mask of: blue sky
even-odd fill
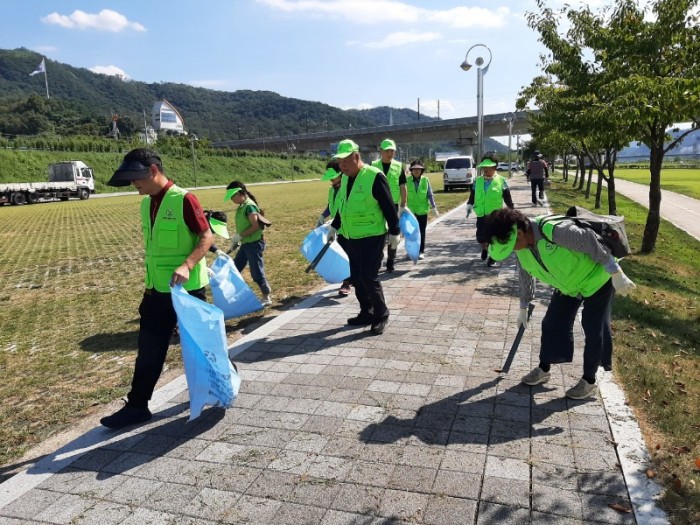
[[[537,34],[527,27],[525,12],[535,10],[535,0],[456,1],[452,0],[201,0],[195,1],[173,0],[51,1],[29,0],[4,6],[0,48],[9,49],[24,47],[40,52],[50,59],[101,72],[126,74],[132,80],[151,82],[178,82],[225,91],[244,89],[273,91],[287,97],[318,101],[345,109],[387,106],[416,108],[419,97],[421,113],[436,117],[439,99],[441,119],[476,115],[476,69],[465,72],[458,67],[473,44],[485,44],[492,52],[492,63],[484,79],[484,113],[514,111],[517,92],[539,73],[539,56],[544,50],[537,40]],[[559,7],[564,1],[550,0],[548,6]],[[598,0],[587,1],[593,8],[605,2]]]

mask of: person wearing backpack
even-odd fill
[[[325,174],[321,177],[321,181],[330,181],[331,185],[329,190],[326,208],[319,217],[316,224],[317,228],[323,225],[329,216],[333,220],[339,209],[340,205],[339,191],[341,184],[342,176],[337,159],[333,159],[327,163]],[[338,291],[339,296],[348,296],[351,291],[351,283],[349,275],[342,283]],[[345,249],[347,239],[342,235],[342,228],[337,234],[337,241],[341,248]]]
[[[244,183],[237,181],[233,181],[227,187],[224,202],[231,201],[238,206],[236,210],[235,221],[236,232],[231,240],[233,248],[240,243],[240,247],[234,258],[234,264],[240,273],[249,263],[250,271],[253,281],[257,283],[263,295],[262,306],[268,306],[272,305],[271,290],[265,274],[263,253],[266,247],[261,223],[270,223],[261,219],[263,212],[253,194],[248,191]]]
[[[572,362],[574,350],[573,327],[579,307],[583,305],[581,322],[585,337],[583,361],[583,375],[576,385],[566,391],[566,398],[583,399],[592,395],[596,388],[596,371],[601,364],[606,371],[612,368],[612,336],[610,324],[612,303],[615,293],[622,295],[629,293],[636,286],[624,273],[606,245],[601,243],[593,230],[579,226],[568,220],[547,220],[547,216],[529,218],[518,210],[502,209],[492,213],[486,220],[486,236],[489,241],[489,255],[496,261],[504,260],[514,250],[519,264],[520,311],[517,320],[518,326],[528,327],[528,307],[534,296],[534,278],[553,286],[554,291],[542,323],[539,365],[521,379],[524,384],[532,386],[545,383],[551,378],[551,364]]]
[[[407,184],[407,206],[414,214],[418,222],[421,237],[419,253],[419,259],[423,259],[424,255],[426,231],[428,219],[428,210],[432,209],[436,217],[439,215],[435,202],[430,182],[427,177],[421,177],[425,170],[425,168],[419,160],[413,160],[410,164],[409,170],[412,176],[410,181]]]
[[[497,173],[498,158],[492,153],[487,153],[481,162],[476,168],[483,168],[483,174],[478,176],[473,184],[467,204],[467,218],[473,211],[476,216],[476,240],[482,246],[481,260],[487,260],[488,239],[484,234],[484,220],[492,212],[503,207],[504,202],[511,209],[514,205],[506,179]],[[488,257],[487,266],[492,267],[496,261]]]

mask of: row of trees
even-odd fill
[[[550,52],[541,58],[542,74],[521,92],[517,107],[521,110],[532,104],[541,110],[531,117],[533,138],[542,150],[559,152],[563,155],[577,155],[582,168],[587,158],[598,174],[598,204],[603,180],[607,183],[609,214],[616,214],[614,169],[618,151],[635,139],[650,148],[650,176],[649,209],[641,249],[644,254],[654,250],[660,222],[661,170],[664,155],[688,134],[700,126],[700,0],[654,0],[642,6],[637,0],[615,0],[614,4],[595,12],[588,7],[575,8],[567,5],[557,10],[547,7],[545,0],[537,0],[538,11],[528,13],[528,24],[541,35],[539,39]],[[679,122],[693,122],[693,127],[668,142],[667,130]]]

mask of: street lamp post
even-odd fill
[[[198,141],[198,138],[193,132],[190,136],[191,149],[192,159],[192,164],[194,183],[195,189],[197,186],[196,163],[195,153],[195,149],[194,145],[195,141]]]
[[[509,135],[508,142],[508,164],[509,174],[512,173],[512,160],[511,162],[512,149],[511,144],[512,138],[513,122],[516,118],[514,112],[509,112],[506,118],[508,122]]]
[[[477,149],[477,159],[479,163],[482,160],[484,152],[483,127],[483,76],[487,73],[492,57],[491,51],[485,44],[476,44],[469,48],[460,67],[465,71],[471,70],[472,65],[469,61],[470,52],[477,48],[481,48],[488,53],[488,61],[483,57],[481,51],[476,51],[476,56],[474,63],[477,67],[477,138],[478,142]]]

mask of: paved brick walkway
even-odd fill
[[[0,486],[0,524],[66,523],[85,524],[202,524],[225,523],[288,524],[525,524],[636,523],[634,513],[619,513],[608,505],[632,506],[601,395],[586,401],[566,401],[563,391],[580,378],[582,337],[577,336],[576,363],[553,367],[552,382],[532,388],[519,384],[519,378],[537,363],[539,324],[545,308],[538,303],[509,374],[498,374],[516,332],[518,302],[513,257],[499,268],[485,268],[474,240],[474,219],[465,222],[463,206],[428,229],[426,259],[415,266],[407,260],[397,265],[397,272],[382,278],[392,317],[385,333],[375,338],[368,330],[345,327],[345,320],[358,312],[355,298],[337,298],[333,288],[252,334],[235,359],[242,371],[243,387],[233,410],[207,409],[199,420],[187,425],[187,395],[182,378],[158,395],[165,401],[150,424],[116,435],[98,427],[80,442],[52,456]],[[528,189],[513,178],[515,203],[530,212]],[[27,487],[18,494],[17,483]]]

